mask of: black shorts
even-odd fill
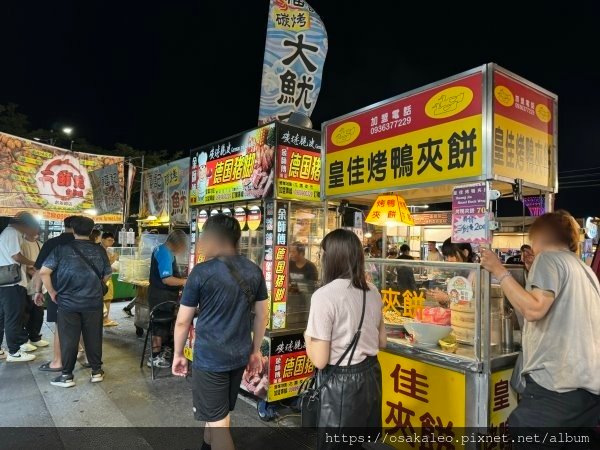
[[[57,311],[58,305],[51,299],[49,294],[45,293],[44,295],[46,302],[47,317],[46,320],[48,322],[52,322],[56,323],[57,321]]]
[[[227,372],[219,372],[205,371],[198,369],[194,369],[192,374],[193,406],[194,416],[196,420],[210,422],[216,422],[225,419],[230,412],[234,410],[245,367],[241,367]]]

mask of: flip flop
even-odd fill
[[[58,368],[51,368],[50,366],[51,362],[47,362],[47,363],[42,364],[39,368],[40,371],[51,372],[62,372],[62,367]]]

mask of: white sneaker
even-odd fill
[[[3,349],[0,349],[0,360],[6,359],[7,355],[7,351],[6,353]]]
[[[42,339],[39,340],[34,342],[33,341],[29,341],[29,343],[37,348],[47,347],[49,344],[49,342]]]
[[[99,370],[99,371],[95,373],[93,372],[91,375],[90,381],[93,383],[95,383],[102,382],[104,378],[104,372],[103,370]]]
[[[37,350],[37,347],[28,342],[22,345],[21,344],[20,351],[23,352],[31,352]]]
[[[68,388],[75,386],[75,384],[74,379],[72,375],[60,375],[52,380],[50,383],[51,385],[59,387]]]
[[[9,353],[6,359],[7,362],[23,362],[35,360],[36,356],[28,353],[24,352],[21,350],[14,354]]]
[[[152,367],[154,364],[154,367],[159,368],[167,368],[171,366],[171,363],[159,355],[159,356],[152,358],[151,356],[148,360],[147,365],[148,367]]]

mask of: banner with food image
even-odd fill
[[[114,164],[89,173],[94,199],[94,205],[97,214],[103,214],[123,211],[123,187],[119,182],[119,164]]]
[[[191,151],[190,174],[190,206],[209,204],[261,199],[272,196],[274,183],[274,163],[276,138],[274,124],[270,124],[196,149]]]
[[[119,190],[123,192],[124,182],[123,157],[74,152],[3,133],[0,134],[0,215],[12,216],[21,211],[28,211],[44,220],[61,220],[70,215],[77,214],[92,213],[95,206],[90,173],[113,165],[117,167]],[[109,213],[96,215],[93,219],[99,223],[122,223],[122,206]]]
[[[188,216],[189,175],[190,169],[190,163],[189,158],[184,158],[144,171],[143,179],[144,193],[142,211],[142,215],[146,217],[151,216],[159,218],[168,216],[171,223],[178,223],[185,224],[189,223]]]

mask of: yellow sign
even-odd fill
[[[388,226],[404,224],[405,225],[413,226],[414,222],[404,199],[398,195],[379,195],[364,222],[380,226]]]
[[[517,406],[517,396],[510,386],[510,381],[513,371],[512,367],[504,370],[493,372],[490,379],[490,398],[489,409],[490,413],[489,426],[491,434],[502,434],[506,429],[507,420],[510,414]]]
[[[383,384],[382,418],[384,431],[383,442],[397,448],[420,448],[416,440],[425,437],[432,439],[432,434],[438,442],[459,436],[459,429],[466,426],[466,410],[465,406],[466,382],[464,374],[385,352],[379,352],[379,361],[381,365]],[[457,449],[459,445],[452,439],[452,443]]]
[[[548,123],[550,122],[552,118],[552,114],[550,110],[546,105],[542,104],[538,104],[535,109],[536,116],[544,123]]]
[[[270,383],[268,389],[268,401],[275,401],[291,397],[297,395],[299,389],[301,385],[306,379],[306,377],[298,379],[277,383]]]
[[[419,292],[407,290],[403,293],[389,289],[384,289],[381,291],[382,297],[382,301],[384,305],[383,312],[394,311],[403,315],[401,316],[415,318],[419,316],[420,312],[424,307],[425,299],[424,292],[419,291]],[[404,302],[401,305],[399,298],[401,295]]]
[[[482,145],[481,114],[469,117],[345,149],[329,153],[326,159],[325,189],[328,195],[343,195],[374,190],[397,190],[406,186],[482,175]]]
[[[425,104],[425,113],[430,117],[436,119],[441,119],[453,116],[465,110],[471,103],[474,97],[473,92],[471,89],[465,86],[452,86],[437,93]]]
[[[552,166],[551,153],[553,142],[553,136],[542,131],[498,114],[494,114],[494,146],[493,153],[495,174],[513,179],[519,179],[542,186],[548,186],[551,178],[550,170]]]
[[[500,85],[494,89],[494,94],[497,101],[504,106],[509,107],[514,104],[514,96],[508,87]]]
[[[277,6],[275,6],[272,11],[273,16],[272,18],[276,29],[282,29],[292,31],[302,31],[309,30],[311,25],[310,19],[310,15],[305,9],[295,9],[289,8],[283,9]]]
[[[356,122],[346,122],[340,125],[334,130],[332,134],[331,139],[334,144],[338,146],[343,146],[348,145],[357,139],[360,133],[360,125]]]

